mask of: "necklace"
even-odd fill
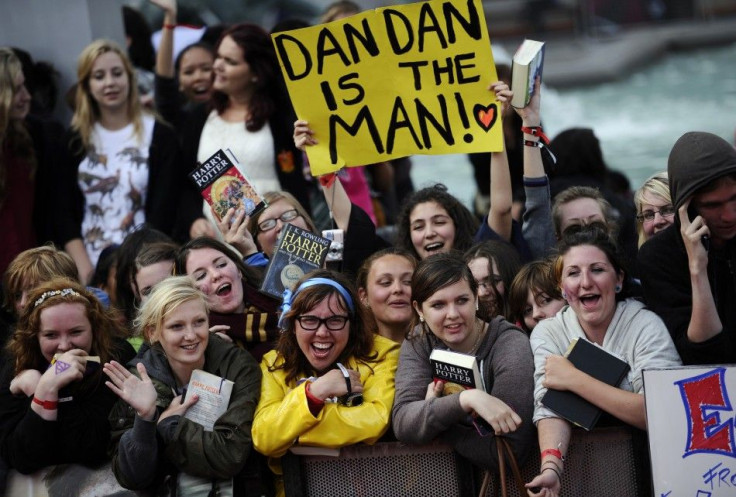
[[[483,321],[479,320],[478,319],[476,329],[476,339],[472,347],[469,352],[470,355],[475,355],[481,343],[483,336],[484,336]]]

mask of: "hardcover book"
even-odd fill
[[[630,368],[628,364],[601,348],[584,339],[577,339],[572,341],[565,356],[576,368],[601,381],[613,386],[618,387]],[[602,410],[573,392],[548,389],[542,399],[542,404],[560,416],[575,424],[589,431],[595,426],[601,414]]]
[[[213,431],[216,420],[225,413],[229,404],[234,382],[198,369],[192,372],[185,396],[185,401],[195,394],[199,396],[199,400],[185,412],[184,417],[204,426],[205,431]]]
[[[323,267],[330,245],[330,240],[317,235],[290,224],[286,224],[281,231],[274,253],[269,263],[260,291],[277,299],[282,299],[284,289],[293,289],[293,285],[304,275],[315,269]]]
[[[462,392],[463,390],[476,388],[485,391],[485,385],[475,356],[449,350],[433,349],[430,355],[430,361],[433,371],[433,379],[435,383],[440,381],[444,383],[442,394],[444,396]],[[471,419],[473,424],[480,435],[485,436],[493,434],[494,430],[483,418],[473,415]]]
[[[210,205],[218,218],[222,219],[230,208],[234,208],[236,212],[243,209],[248,216],[252,216],[264,208],[266,204],[252,185],[244,176],[237,167],[239,163],[232,153],[221,149],[195,168],[188,176],[198,188],[206,202]]]
[[[533,94],[535,81],[537,76],[542,77],[545,47],[545,43],[529,39],[525,39],[515,53],[512,60],[512,76],[511,89],[514,93],[510,103],[513,107],[522,108],[527,106]]]

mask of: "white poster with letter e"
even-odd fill
[[[736,418],[736,366],[692,366],[658,370],[645,370],[643,374],[654,493],[654,497],[723,497],[736,495],[736,437],[734,430]]]

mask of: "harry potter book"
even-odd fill
[[[542,76],[545,48],[545,43],[529,39],[525,39],[514,55],[512,61],[512,76],[511,89],[514,93],[510,103],[513,107],[522,108],[527,106],[532,97],[536,78]]]
[[[630,369],[627,363],[599,347],[584,339],[577,338],[571,342],[566,353],[566,357],[576,368],[601,381],[617,388]],[[595,426],[602,412],[600,408],[589,402],[573,392],[548,389],[541,401],[546,407],[567,420],[589,431]]]
[[[442,396],[459,393],[466,389],[479,389],[485,391],[484,382],[475,356],[443,349],[434,349],[430,355],[430,362],[432,366],[434,383],[444,382]],[[494,430],[483,418],[474,415],[470,419],[481,437],[493,434]]]
[[[281,300],[284,289],[293,289],[294,284],[304,275],[315,269],[323,267],[331,243],[329,239],[319,236],[290,224],[286,224],[283,228],[273,255],[269,263],[260,291]]]
[[[205,431],[213,431],[215,421],[227,411],[234,383],[235,382],[198,369],[192,372],[185,396],[185,400],[196,394],[200,399],[185,412],[184,417],[204,426]]]
[[[247,216],[252,216],[264,208],[266,204],[252,185],[244,176],[237,167],[238,161],[230,151],[225,152],[221,149],[198,166],[190,173],[189,177],[199,189],[206,202],[210,205],[218,218],[222,219],[230,208],[235,209],[236,213],[244,210]]]

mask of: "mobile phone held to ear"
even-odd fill
[[[706,234],[701,236],[701,242],[707,252],[710,248],[710,236]],[[699,215],[692,204],[688,208],[688,217],[691,222]]]

